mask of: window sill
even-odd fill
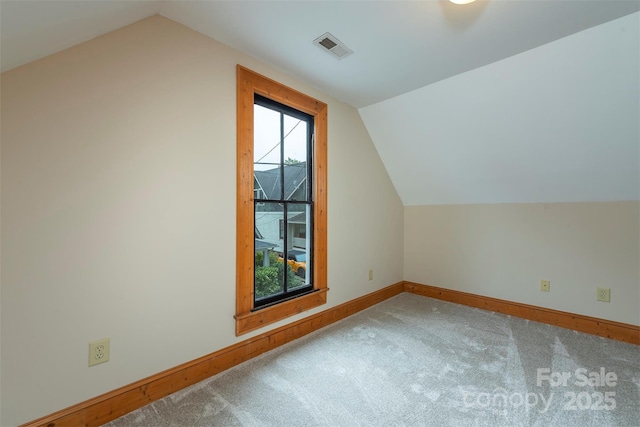
[[[236,336],[244,334],[258,329],[270,324],[286,318],[322,305],[326,303],[326,299],[328,288],[321,288],[314,292],[303,296],[252,312],[249,312],[235,315],[236,323]]]

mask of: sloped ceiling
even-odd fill
[[[565,202],[639,200],[640,191],[640,87],[638,12],[537,48],[361,109],[360,113],[405,205],[490,203]]]
[[[457,6],[445,1],[106,1],[20,1],[2,0],[0,4],[1,31],[0,62],[3,72],[157,13],[179,22],[294,75],[330,95],[358,108],[404,204],[581,201],[638,198],[638,0],[480,0],[468,6]],[[356,52],[339,61],[311,43],[327,30]],[[615,26],[603,32],[601,28],[610,22]],[[627,72],[617,73],[618,67],[626,67]],[[627,34],[616,38],[616,30]]]

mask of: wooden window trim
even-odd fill
[[[326,303],[327,285],[327,105],[302,93],[281,84],[237,64],[237,179],[236,250],[236,336],[244,334],[301,312],[306,311]],[[254,311],[254,241],[255,237],[254,210],[253,138],[254,108],[254,94],[258,94],[306,113],[314,117],[314,158],[313,169],[314,219],[313,292],[296,298]]]

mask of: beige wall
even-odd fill
[[[405,247],[404,251],[405,279],[420,283],[637,325],[640,325],[640,300],[639,201],[612,203],[509,204],[473,205],[405,206]],[[611,287],[611,303],[596,302],[596,287]],[[551,291],[547,293],[539,290],[541,278],[551,280]]]
[[[156,16],[1,75],[2,288],[1,293],[2,336],[2,427],[25,422],[238,342],[234,332],[235,284],[235,67],[238,63],[329,103],[329,284],[328,304],[309,313],[318,312],[402,280],[403,208],[356,110],[330,98],[295,79],[174,22]],[[111,361],[88,369],[87,365],[88,341],[111,337]],[[375,268],[375,280],[367,281],[368,268]],[[306,312],[272,327],[305,317]]]

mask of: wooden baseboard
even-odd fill
[[[25,424],[21,427],[99,426],[159,399],[203,380],[268,351],[308,334],[403,292],[405,282],[400,282],[372,293],[246,340],[152,376],[94,398]]]
[[[457,291],[409,282],[404,282],[404,290],[411,293],[500,313],[548,324],[629,343],[640,345],[640,327],[633,325],[580,315],[514,302]]]
[[[130,412],[257,356],[331,324],[403,292],[407,292],[536,321],[608,338],[640,345],[640,327],[636,326],[518,303],[457,291],[409,282],[400,282],[388,287],[249,339],[102,395],[25,424],[21,427],[99,426]]]

